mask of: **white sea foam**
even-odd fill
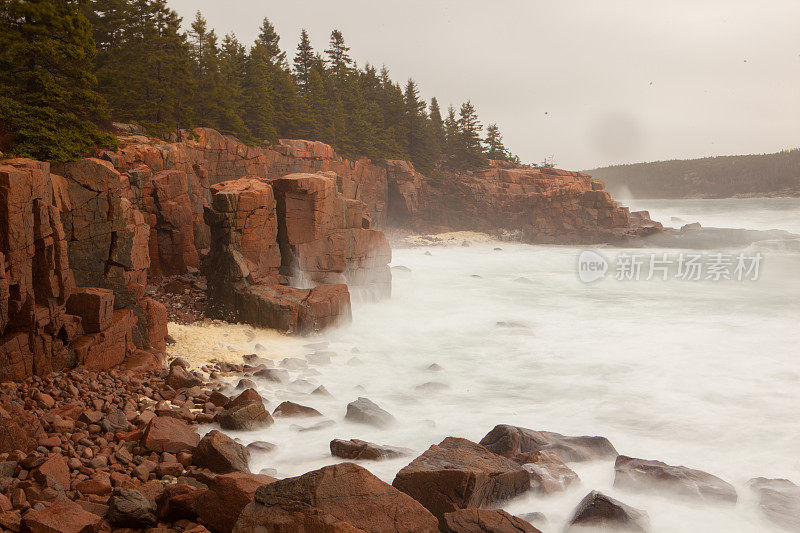
[[[380,303],[354,302],[353,324],[301,341],[256,330],[254,338],[231,336],[230,326],[210,330],[207,345],[235,344],[239,354],[253,351],[255,344],[269,342],[271,354],[296,355],[320,350],[335,353],[331,363],[292,373],[293,384],[258,383],[271,408],[286,399],[315,407],[337,424],[315,431],[297,432],[316,423],[315,419],[281,419],[264,431],[231,433],[246,442],[264,440],[279,444],[275,453],[252,456],[252,468],[275,468],[279,477],[295,475],[335,462],[327,450],[331,438],[355,438],[412,448],[419,453],[450,434],[478,441],[496,424],[504,423],[577,435],[606,435],[621,453],[706,470],[736,485],[741,500],[736,507],[696,507],[664,498],[614,489],[612,462],[573,465],[584,484],[552,498],[527,495],[503,506],[512,513],[543,511],[549,518],[545,531],[560,531],[574,506],[590,489],[598,489],[649,513],[655,532],[718,531],[757,532],[775,529],[761,518],[745,482],[753,476],[786,477],[800,484],[800,420],[795,413],[800,400],[800,255],[766,250],[760,279],[754,282],[618,281],[607,279],[591,284],[581,283],[575,270],[579,248],[478,242],[466,247],[395,250],[393,263],[412,269],[395,275],[392,300]],[[720,222],[737,221],[737,227],[800,229],[800,200],[790,213],[779,200],[764,200],[749,214],[738,200],[690,201],[691,209],[682,204],[638,207],[695,221],[695,203],[703,202]],[[345,405],[359,396],[370,398],[398,418],[397,426],[383,430],[344,422]],[[362,463],[388,483],[409,459]],[[423,393],[415,388],[427,382],[443,382],[449,389]],[[332,398],[306,394],[321,383],[333,394]],[[444,368],[437,373],[425,369],[433,362]]]

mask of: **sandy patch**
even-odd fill
[[[462,246],[465,241],[472,244],[493,242],[497,240],[488,234],[472,231],[457,231],[434,234],[422,235],[408,235],[399,240],[398,244],[402,247],[404,245],[408,247],[433,246]]]
[[[302,357],[311,350],[303,346],[313,340],[287,336],[273,330],[261,329],[242,324],[232,324],[215,321],[185,325],[168,322],[168,332],[176,340],[175,344],[167,346],[167,358],[182,357],[193,367],[199,367],[213,360],[234,363],[241,363],[245,354],[257,353],[260,357],[279,360],[285,357]]]

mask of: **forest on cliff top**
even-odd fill
[[[697,159],[664,161],[610,166],[587,171],[591,175],[605,181],[608,189],[617,196],[626,189],[636,198],[672,198],[717,197],[773,195],[800,196],[800,148],[769,154],[710,157]]]
[[[182,19],[162,0],[0,0],[0,149],[8,154],[58,162],[80,158],[96,146],[113,146],[117,140],[108,133],[112,121],[137,122],[149,133],[166,139],[178,129],[208,126],[252,144],[269,145],[281,137],[325,141],[346,157],[366,156],[378,159],[410,159],[422,173],[438,169],[469,170],[484,167],[489,159],[515,160],[504,147],[498,127],[491,123],[484,131],[471,101],[443,111],[435,97],[429,103],[421,99],[416,81],[409,79],[403,86],[392,80],[387,67],[357,66],[340,31],[332,30],[328,49],[314,50],[304,29],[297,49],[291,57],[281,49],[279,36],[270,21],[264,18],[258,39],[248,47],[232,33],[220,38],[198,11],[189,31],[182,31]]]

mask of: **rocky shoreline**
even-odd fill
[[[732,485],[704,471],[621,455],[605,437],[570,436],[500,424],[478,442],[450,436],[415,458],[409,448],[336,438],[330,443],[331,465],[290,478],[276,479],[272,469],[250,472],[251,457],[269,457],[276,445],[258,440],[244,445],[223,432],[265,430],[279,417],[304,421],[325,420],[316,409],[285,400],[270,412],[254,387],[256,380],[287,380],[291,359],[276,363],[253,354],[242,364],[209,363],[194,371],[180,358],[172,360],[169,370],[138,372],[116,370],[95,372],[79,369],[2,385],[0,440],[0,526],[4,531],[53,532],[125,531],[242,533],[251,531],[534,532],[553,527],[536,509],[516,517],[500,509],[506,501],[529,492],[551,495],[582,483],[569,464],[614,460],[614,489],[677,499],[691,505],[733,506],[741,499]],[[596,491],[589,491],[573,512],[566,529],[588,526],[633,531],[650,531],[648,513]],[[792,531],[800,525],[800,488],[786,480],[757,478],[748,483],[765,518]],[[380,427],[393,425],[393,416],[365,397],[341,406],[346,421]],[[365,469],[370,462],[409,457],[390,486]],[[325,394],[324,386],[309,394]]]

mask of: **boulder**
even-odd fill
[[[562,491],[566,489],[574,483],[579,481],[578,475],[563,462],[558,454],[552,450],[543,450],[534,454],[527,454],[522,465],[525,470],[529,472],[531,479],[531,486],[533,490],[546,494]]]
[[[81,323],[85,333],[98,333],[110,327],[114,308],[114,294],[112,290],[92,287],[83,287],[74,289],[67,301],[66,309],[69,314],[82,317]]]
[[[553,450],[564,462],[576,462],[603,459],[610,459],[617,456],[617,451],[605,437],[580,436],[566,436],[556,433],[544,431],[539,431],[508,425],[498,425],[489,432],[479,443],[487,449],[504,457],[513,458],[521,454],[534,453],[544,450]]]
[[[243,404],[253,402],[259,402],[263,404],[264,400],[256,390],[252,388],[247,388],[240,394],[234,398],[230,400],[223,406],[230,409]]]
[[[737,503],[737,493],[733,486],[717,477],[705,472],[681,466],[672,466],[659,461],[638,459],[620,455],[615,461],[615,472],[614,487],[631,490],[638,493],[645,492],[653,492],[672,495],[701,502],[728,503]]]
[[[113,525],[118,527],[143,528],[156,525],[157,521],[155,504],[152,502],[139,491],[125,488],[119,488],[114,490],[108,502],[109,507],[106,516],[107,520]]]
[[[212,430],[201,439],[193,456],[193,463],[197,466],[205,468],[217,473],[227,473],[235,471],[244,472],[249,472],[249,451],[243,446],[224,434],[216,430]]]
[[[77,503],[67,500],[59,500],[40,510],[34,510],[26,513],[22,521],[27,531],[31,533],[93,533],[98,531],[103,517],[86,511]]]
[[[31,412],[9,404],[0,404],[0,453],[9,453],[17,449],[26,452],[33,450],[37,447],[39,440],[47,437],[38,418]]]
[[[180,365],[171,365],[168,375],[165,382],[174,389],[178,390],[198,386],[203,384],[203,380],[199,378]]]
[[[220,425],[223,429],[234,430],[253,430],[268,426],[274,423],[274,421],[261,402],[255,401],[240,404],[225,410],[219,414],[218,419]]]
[[[593,528],[646,533],[649,529],[649,518],[646,512],[636,509],[596,491],[592,491],[579,503],[568,523],[567,531],[580,531],[584,528]]]
[[[522,519],[509,514],[502,510],[474,509],[461,509],[444,515],[442,532],[451,533],[541,533],[541,531]]]
[[[272,414],[275,417],[318,417],[323,415],[315,409],[288,401],[285,401],[278,405]]]
[[[759,509],[768,520],[790,531],[800,530],[800,487],[786,479],[769,479],[761,477],[749,480],[748,485],[757,495]]]
[[[199,518],[215,532],[230,533],[243,509],[252,502],[257,489],[277,481],[270,476],[240,472],[234,472],[217,476],[208,481],[208,489],[198,496],[196,502],[196,507]]]
[[[159,453],[163,452],[174,453],[185,451],[194,452],[201,438],[192,426],[181,420],[172,417],[158,416],[150,421],[144,430],[141,441],[141,446],[150,451]]]
[[[380,533],[401,532],[432,533],[438,530],[436,519],[421,505],[413,499],[380,480],[365,469],[352,463],[341,463],[310,472],[300,476],[281,480],[259,488],[256,492],[255,501],[243,509],[234,529],[236,533],[255,531],[288,531],[355,532],[366,531]]]
[[[367,398],[360,396],[357,400],[348,404],[345,418],[350,421],[369,425],[381,428],[385,428],[394,424],[396,420],[392,415]]]
[[[351,460],[383,460],[412,455],[413,450],[385,445],[380,445],[357,439],[343,440],[339,439],[335,439],[330,442],[330,449],[333,456]]]
[[[527,491],[530,487],[530,476],[518,463],[489,451],[481,445],[462,438],[447,437],[438,445],[433,445],[424,453],[398,472],[392,484],[396,488],[408,494],[421,503],[441,521],[446,513],[460,509],[477,508],[500,502]]]

